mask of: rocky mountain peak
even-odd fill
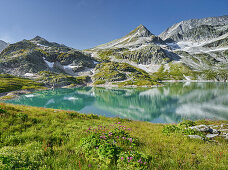
[[[148,30],[144,25],[141,24],[133,30],[128,34],[124,36],[123,37],[112,41],[105,44],[100,45],[94,48],[95,49],[99,49],[116,48],[132,48],[139,47],[139,46],[152,43],[153,44],[159,43],[161,44],[164,42],[158,37],[157,37]]]
[[[226,16],[213,17],[209,17],[200,19],[193,19],[182,21],[170,27],[165,31],[160,34],[159,37],[164,40],[168,40],[171,39],[175,41],[184,41],[182,40],[188,41],[192,41],[193,36],[194,37],[199,37],[198,39],[194,38],[194,41],[199,40],[206,40],[211,38],[215,38],[216,36],[220,36],[225,33],[227,32],[228,16],[228,15],[224,15]],[[210,35],[214,34],[213,35],[213,36]],[[201,35],[203,34],[204,36]]]
[[[30,40],[30,41],[35,43],[44,42],[49,42],[47,40],[39,36],[36,36],[36,37]]]
[[[148,37],[152,35],[153,35],[144,25],[140,24],[137,28],[130,32],[127,36],[130,35],[132,36],[133,35],[136,37]]]

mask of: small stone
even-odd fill
[[[210,133],[214,134],[218,134],[220,132],[216,129],[210,129]]]
[[[197,125],[199,126],[188,127],[191,129],[202,132],[210,132],[211,130],[211,128],[205,125]]]
[[[217,134],[208,134],[207,133],[206,138],[213,138],[219,135]]]
[[[203,140],[203,138],[201,136],[197,135],[188,135],[188,137],[196,139],[200,139]]]

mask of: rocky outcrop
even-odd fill
[[[126,60],[134,62],[138,64],[148,65],[151,64],[159,64],[166,63],[173,60],[178,59],[178,56],[167,50],[160,47],[160,45],[165,45],[165,42],[160,38],[151,33],[145,26],[141,25],[138,26],[138,27],[125,36],[121,38],[88,50],[86,51],[92,53],[92,55],[97,57],[100,58],[107,58],[126,59]]]
[[[200,19],[192,19],[184,21],[182,21],[170,27],[159,35],[160,38],[167,41],[201,41],[211,39],[220,36],[228,31],[228,15],[224,15],[226,16],[216,17],[211,17]]]
[[[35,74],[39,73],[41,71],[50,71],[56,73],[60,73],[69,74],[75,76],[80,72],[91,68],[91,69],[95,67],[94,60],[89,56],[78,50],[73,49],[63,45],[52,42],[49,42],[43,38],[38,36],[31,40],[25,40],[18,42],[14,44],[10,44],[6,49],[4,49],[0,55],[0,73],[6,73],[19,76],[24,76],[26,73]]]
[[[228,139],[228,129],[225,129],[223,128],[228,126],[228,124],[222,124],[220,125],[199,125],[191,127],[189,127],[189,129],[193,129],[192,130],[205,133],[205,139],[213,139],[213,138],[217,137],[221,137],[225,139]],[[204,138],[198,135],[187,135],[191,138],[202,139],[204,139]]]
[[[130,49],[133,48],[137,48],[143,45],[151,44],[165,44],[162,39],[156,36],[149,31],[145,26],[141,25],[138,26],[138,27],[125,36],[119,39],[109,42],[105,44],[100,45],[94,48],[91,49],[93,50],[102,49],[119,48],[126,48]]]
[[[30,40],[24,40],[10,45],[0,53],[0,73],[7,73],[20,76],[29,75],[35,75],[42,71],[49,71],[55,73],[61,73],[73,76],[87,76],[93,77],[95,68],[98,63],[108,63],[113,62],[122,63],[126,63],[143,70],[151,74],[155,81],[175,79],[188,80],[203,80],[228,81],[228,46],[227,42],[228,34],[228,15],[220,17],[212,17],[200,19],[192,19],[178,23],[169,28],[158,36],[152,34],[145,26],[140,25],[128,34],[120,38],[84,51],[77,50],[54,42],[50,42],[43,38],[38,36]],[[127,78],[121,74],[112,76],[113,80],[118,81]],[[103,70],[96,68],[96,73]],[[129,74],[126,72],[121,72],[125,75]]]

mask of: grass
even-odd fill
[[[219,140],[219,142],[207,141],[190,139],[179,133],[174,133],[170,135],[163,133],[164,125],[138,121],[133,121],[117,118],[106,118],[101,116],[81,114],[76,112],[32,107],[7,104],[0,104],[0,169],[16,169],[14,168],[29,169],[206,169],[228,169],[228,160],[227,141],[223,140]],[[227,121],[203,121],[195,123],[215,124],[228,123]],[[113,139],[117,138],[117,135],[123,138],[117,139],[112,143]]]
[[[44,89],[43,84],[35,82],[35,81],[23,78],[20,78],[18,77],[5,74],[0,74],[0,82],[1,80],[0,87],[0,93],[5,92],[13,91],[17,90],[34,89]]]
[[[48,86],[52,86],[54,83],[57,86],[66,86],[73,85],[71,86],[80,85],[84,85],[91,79],[87,76],[82,76],[74,77],[66,74],[60,73],[59,74],[52,72],[47,71],[43,71],[39,72],[40,77],[36,80],[42,82]]]
[[[108,62],[106,63],[102,63],[97,65],[96,68],[96,73],[93,78],[95,83],[94,82],[95,85],[107,83],[105,82],[114,82],[120,86],[134,85],[141,86],[148,85],[150,86],[156,84],[156,82],[152,81],[149,74],[143,70],[135,67],[129,64],[125,63],[112,62]]]

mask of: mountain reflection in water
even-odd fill
[[[5,101],[7,103],[21,104],[26,105],[59,109],[69,110],[73,110],[85,113],[91,113],[113,117],[119,117],[137,120],[148,121],[158,123],[167,123],[178,122],[184,119],[198,120],[199,119],[211,119],[228,120],[228,83],[208,83],[167,83],[166,86],[162,87],[147,89],[121,89],[115,88],[109,89],[103,88],[87,87],[71,89],[59,89],[43,91],[27,95],[23,95],[16,99]]]

